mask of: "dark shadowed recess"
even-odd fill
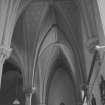
[[[24,93],[22,89],[22,84],[23,84],[21,72],[19,68],[10,62],[8,61],[10,60],[6,60],[3,66],[3,71],[2,80],[0,92],[0,105],[14,105],[12,104],[15,99],[18,98],[21,104],[19,105],[24,105],[25,101],[25,97]],[[17,90],[17,94],[16,96],[16,92]]]

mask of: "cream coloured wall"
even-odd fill
[[[48,105],[61,105],[59,104],[64,103],[66,105],[76,105],[75,94],[75,90],[73,86],[73,82],[69,75],[66,71],[61,68],[57,70],[52,80],[51,85],[49,91],[48,101]]]
[[[99,8],[100,14],[102,21],[102,22],[104,33],[105,36],[105,0],[97,0],[97,1]]]

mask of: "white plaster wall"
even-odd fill
[[[105,0],[97,0],[97,1],[99,8],[100,14],[102,21],[102,23],[104,31],[104,36],[105,34]]]
[[[68,74],[63,70],[61,69],[59,69],[55,74],[52,80],[51,85],[49,92],[48,105],[61,105],[59,104],[63,102],[64,103],[66,104],[64,105],[76,105],[75,98],[74,99],[75,95],[75,92],[74,94],[75,89],[73,87],[72,81]]]

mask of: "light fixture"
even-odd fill
[[[13,101],[13,105],[19,105],[20,103],[20,102],[17,98]]]
[[[105,46],[103,45],[104,46],[96,45],[96,49],[103,49],[104,48],[105,50]]]
[[[18,76],[17,74],[16,86],[16,99],[14,100],[12,104],[15,105],[19,105],[20,103],[20,102],[17,97],[18,84]]]

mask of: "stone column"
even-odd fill
[[[1,87],[1,83],[2,73],[3,65],[6,59],[8,59],[11,53],[12,49],[10,48],[5,47],[7,46],[0,45],[0,85]]]
[[[27,93],[26,95],[25,93],[26,100],[26,104],[24,105],[31,105],[32,93]]]
[[[26,100],[25,105],[31,105],[31,102],[32,96],[35,91],[35,89],[33,88],[31,89],[25,89],[25,94]]]

